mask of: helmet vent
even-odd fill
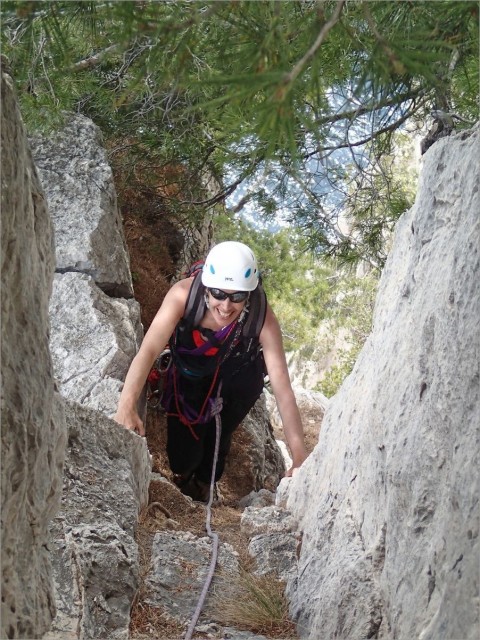
[[[211,273],[214,274],[215,274],[215,270],[212,264],[211,264],[209,268]]]
[[[248,278],[249,278],[251,274],[251,268],[250,268],[245,272],[245,276],[243,277]]]

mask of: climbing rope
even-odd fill
[[[219,450],[221,431],[221,418],[218,411],[215,416],[216,434],[214,454],[210,486],[209,500],[206,507],[206,530],[208,535],[212,540],[212,553],[209,570],[194,613],[187,631],[184,640],[191,640],[196,625],[202,610],[209,587],[213,578],[218,557],[218,553],[219,539],[218,534],[211,529],[211,509],[215,492],[215,476]],[[222,383],[221,381],[217,393],[217,406],[221,408],[221,402],[219,402]]]

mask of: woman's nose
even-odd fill
[[[221,309],[225,311],[230,311],[233,306],[233,304],[229,298],[225,299],[227,300],[222,301],[221,305]]]

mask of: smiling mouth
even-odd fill
[[[232,311],[228,312],[224,312],[217,308],[216,310],[222,319],[225,319],[231,316],[233,312]]]

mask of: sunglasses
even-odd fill
[[[228,298],[233,303],[238,303],[243,302],[247,299],[249,295],[249,291],[239,291],[232,293],[227,293],[221,289],[213,288],[208,288],[209,291],[213,298],[217,300],[223,301]]]

